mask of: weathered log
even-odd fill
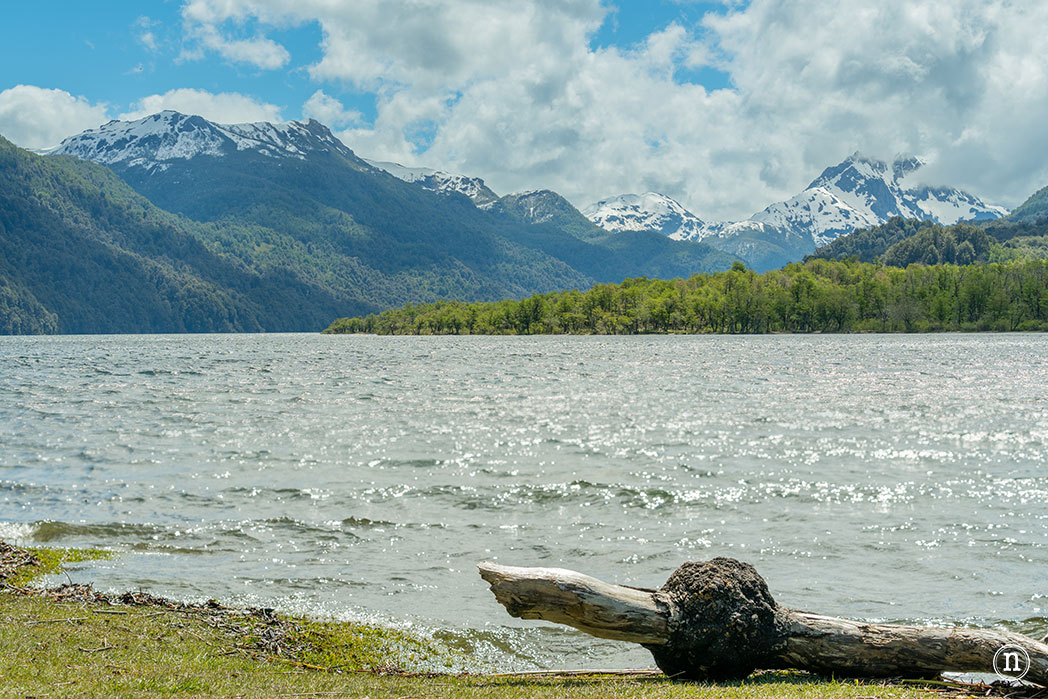
[[[668,619],[660,610],[651,591],[610,584],[570,570],[549,568],[523,568],[484,563],[479,566],[482,576],[490,585],[497,598],[512,616],[527,619],[540,619],[572,626],[597,637],[643,644],[661,644],[668,636]]]
[[[743,678],[756,669],[797,669],[836,676],[929,678],[944,672],[994,672],[994,656],[1004,645],[1022,649],[1030,659],[1020,658],[1026,681],[1048,687],[1048,645],[1019,634],[987,629],[923,627],[865,623],[790,609],[775,603],[763,579],[752,566],[732,559],[716,558],[707,562],[684,563],[659,591],[609,584],[573,571],[548,568],[523,568],[484,563],[477,566],[498,600],[513,617],[561,622],[598,637],[641,643],[653,654],[657,666],[666,674],[681,679],[725,680]]]

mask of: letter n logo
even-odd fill
[[[1024,648],[1016,645],[1008,644],[998,649],[993,658],[993,670],[1004,680],[1018,680],[1025,676],[1029,670],[1031,663],[1029,655]]]

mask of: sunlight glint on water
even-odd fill
[[[400,338],[257,335],[0,338],[0,538],[28,544],[113,547],[124,555],[73,574],[106,589],[140,588],[180,598],[209,598],[413,626],[477,651],[489,667],[649,666],[645,651],[506,616],[474,571],[479,560],[568,567],[629,585],[658,586],[681,561],[727,555],[750,561],[765,576],[778,600],[786,605],[859,618],[989,624],[1012,620],[1036,628],[1048,605],[1048,338],[1032,335],[575,338]]]

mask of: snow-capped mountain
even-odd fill
[[[255,152],[267,157],[305,159],[308,153],[333,152],[356,160],[354,154],[325,127],[315,120],[272,123],[217,124],[197,116],[191,116],[172,111],[165,111],[133,121],[114,121],[63,140],[57,147],[47,150],[46,154],[66,154],[108,165],[115,165],[161,171],[166,170],[173,161],[186,160],[199,156],[221,157],[244,151]]]
[[[224,125],[170,111],[131,122],[112,122],[69,139],[50,152],[68,154],[106,165],[127,185],[161,209],[213,226],[204,238],[272,271],[272,283],[281,288],[296,282],[287,275],[316,281],[318,269],[328,275],[316,288],[317,299],[349,304],[347,294],[365,312],[398,305],[410,300],[457,297],[468,299],[519,297],[538,291],[581,287],[639,276],[672,278],[729,268],[737,258],[703,245],[678,242],[653,232],[608,233],[596,227],[561,196],[547,190],[499,198],[479,179],[361,159],[318,122]],[[233,235],[225,226],[244,227]]]
[[[369,165],[386,172],[404,181],[416,183],[428,190],[445,193],[457,192],[467,196],[480,208],[488,208],[499,198],[487,185],[482,178],[453,174],[441,170],[419,167],[409,167],[396,163],[364,159]]]
[[[499,197],[480,178],[359,158],[324,126],[314,120],[280,123],[217,124],[196,116],[167,111],[132,121],[113,121],[65,140],[48,154],[66,154],[108,165],[127,182],[160,205],[180,212],[204,215],[222,208],[213,202],[222,188],[201,183],[232,181],[270,169],[284,173],[284,185],[296,178],[319,193],[333,180],[316,175],[327,168],[348,168],[369,178],[366,191],[403,187],[390,176],[435,193],[461,193],[487,213],[560,230],[582,240],[601,243],[606,231],[621,237],[655,233],[677,241],[700,241],[742,259],[756,269],[770,269],[800,258],[853,229],[879,224],[894,216],[928,219],[947,224],[963,219],[998,218],[1007,212],[955,188],[917,185],[916,174],[922,164],[917,158],[900,158],[889,164],[857,154],[822,172],[805,190],[742,221],[708,223],[668,196],[650,192],[640,195],[627,194],[598,202],[580,213],[558,194],[545,189]],[[196,184],[192,197],[174,187],[187,183]]]
[[[1005,209],[985,203],[975,196],[952,187],[908,186],[923,162],[913,157],[900,157],[890,164],[855,153],[836,166],[828,168],[801,193],[783,202],[775,203],[746,220],[736,222],[706,223],[672,199],[659,194],[625,195],[596,203],[583,211],[590,220],[606,230],[654,230],[677,239],[702,241],[745,258],[761,250],[771,253],[760,256],[769,264],[781,260],[797,259],[814,249],[856,229],[880,224],[895,216],[933,220],[943,224],[951,224],[961,220],[998,218],[1008,213]]]
[[[951,224],[960,220],[997,218],[1008,213],[1003,208],[986,204],[975,196],[950,187],[921,187],[908,188],[906,182],[923,164],[918,158],[902,157],[890,164],[855,153],[838,165],[828,168],[802,192],[787,201],[771,205],[749,219],[775,227],[810,233],[816,245],[821,246],[855,229],[880,224],[895,216],[933,220],[943,224]]]
[[[648,192],[642,195],[626,194],[597,202],[581,211],[587,218],[598,226],[610,231],[656,231],[676,240],[697,240],[704,237],[705,222],[670,197],[652,192]]]

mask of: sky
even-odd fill
[[[1048,4],[1039,0],[836,0],[694,2],[684,0],[112,0],[97,2],[6,2],[0,30],[0,134],[22,147],[41,148],[112,119],[131,119],[169,108],[225,123],[317,118],[361,156],[482,177],[499,194],[539,188],[555,189],[579,207],[625,192],[657,191],[672,196],[707,221],[738,220],[799,192],[825,168],[856,151],[885,160],[912,153],[929,163],[918,174],[923,183],[959,186],[997,204],[1013,207],[1048,182]]]

